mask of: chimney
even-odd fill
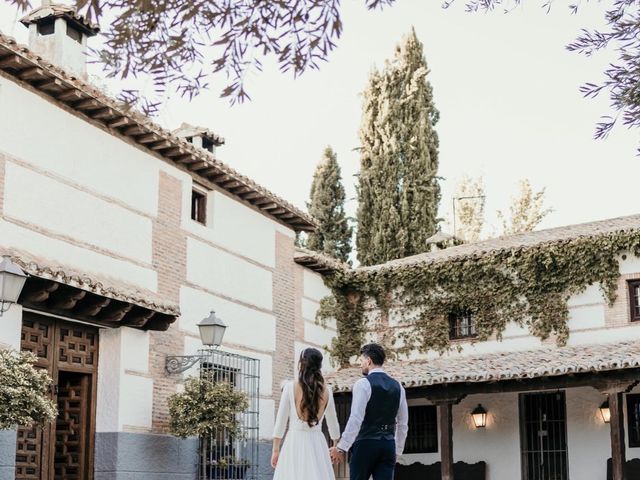
[[[67,5],[54,4],[47,0],[42,0],[42,5],[35,9],[20,20],[29,30],[29,48],[40,56],[76,76],[86,79],[87,43],[87,39],[96,35],[99,31],[98,25],[92,23],[77,13],[75,8]]]
[[[225,143],[225,139],[205,128],[201,127],[193,126],[187,123],[182,123],[179,129],[173,130],[173,134],[180,138],[184,139],[199,148],[201,148],[215,155],[216,147],[223,145]]]

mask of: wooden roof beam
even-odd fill
[[[50,78],[44,71],[41,67],[29,67],[19,72],[18,77],[23,80],[28,81],[41,81]]]
[[[80,91],[76,89],[71,89],[64,91],[60,94],[56,95],[56,99],[67,102],[70,101],[79,101],[84,99],[84,97]]]
[[[149,148],[156,151],[163,150],[174,147],[174,145],[170,142],[166,140],[161,140],[163,141],[156,142],[149,145]]]
[[[24,58],[17,55],[11,55],[7,57],[0,60],[0,68],[7,68],[20,69],[24,68],[28,65]]]
[[[132,122],[128,117],[124,116],[120,116],[114,120],[107,122],[107,126],[110,128],[119,128],[123,126],[130,125]]]
[[[171,158],[176,157],[184,156],[187,152],[183,148],[179,147],[173,147],[163,152],[163,155]]]
[[[90,116],[94,119],[99,119],[97,120],[112,118],[117,115],[116,114],[116,113],[113,109],[109,108],[102,108],[90,114]]]
[[[184,155],[176,157],[174,159],[177,163],[184,164],[188,164],[195,163],[199,160],[193,154],[189,153],[185,153]]]
[[[102,103],[97,100],[93,98],[88,98],[81,101],[74,105],[75,109],[86,110],[95,110],[100,108],[103,107],[103,103]]]
[[[127,136],[138,136],[147,133],[148,130],[141,125],[134,125],[124,130],[122,133]]]
[[[207,168],[211,167],[211,163],[202,161],[198,161],[189,165],[189,169],[196,172],[207,169]]]
[[[161,137],[155,133],[148,133],[146,134],[141,136],[136,139],[137,142],[143,144],[152,143],[157,142],[162,140],[162,137]]]
[[[272,201],[271,199],[263,195],[256,200],[257,201],[252,202],[255,206],[259,206],[271,203]]]
[[[240,182],[236,180],[232,180],[220,184],[224,189],[231,190],[242,186],[244,185]]]
[[[36,84],[37,88],[44,90],[50,90],[54,91],[63,89],[63,83],[60,79],[56,78],[50,78]]]
[[[270,210],[274,210],[278,209],[279,205],[277,203],[273,202],[272,203],[268,203],[260,206],[261,209],[269,211]]]
[[[264,196],[262,193],[251,190],[249,193],[245,194],[241,194],[242,198],[245,200],[249,201],[255,199],[260,198]]]

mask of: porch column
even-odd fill
[[[608,394],[608,398],[610,413],[611,456],[612,460],[612,480],[625,480],[624,471],[625,461],[626,455],[625,440],[623,406],[623,392],[614,392]]]
[[[454,402],[439,402],[438,404],[440,433],[441,455],[441,480],[454,480],[453,459],[453,442],[452,438],[453,434],[452,421],[452,407]]]

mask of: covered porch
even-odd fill
[[[464,480],[484,479],[561,480],[572,479],[587,480],[629,480],[640,477],[637,471],[640,454],[640,442],[640,392],[640,388],[634,389],[640,379],[640,341],[620,341],[608,343],[560,347],[550,346],[532,350],[489,353],[481,355],[451,355],[424,360],[391,362],[385,366],[387,372],[405,385],[410,407],[409,440],[397,469],[397,480],[421,479]],[[348,414],[351,386],[361,376],[358,368],[340,370],[329,379],[337,395],[339,414],[344,422]],[[473,417],[472,413],[480,405],[487,415]],[[342,477],[348,473],[344,469],[338,474]]]

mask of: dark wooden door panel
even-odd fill
[[[88,445],[87,441],[89,421],[87,404],[90,397],[90,375],[72,372],[60,372],[59,376],[58,399],[58,407],[59,413],[56,425],[54,473],[54,480],[86,480],[86,463]]]
[[[58,405],[59,414],[55,423],[45,428],[19,428],[17,433],[16,454],[16,480],[93,480],[93,455],[98,353],[98,328],[61,320],[24,311],[21,337],[21,349],[35,354],[38,358],[37,366],[46,369],[55,382],[50,396]]]

